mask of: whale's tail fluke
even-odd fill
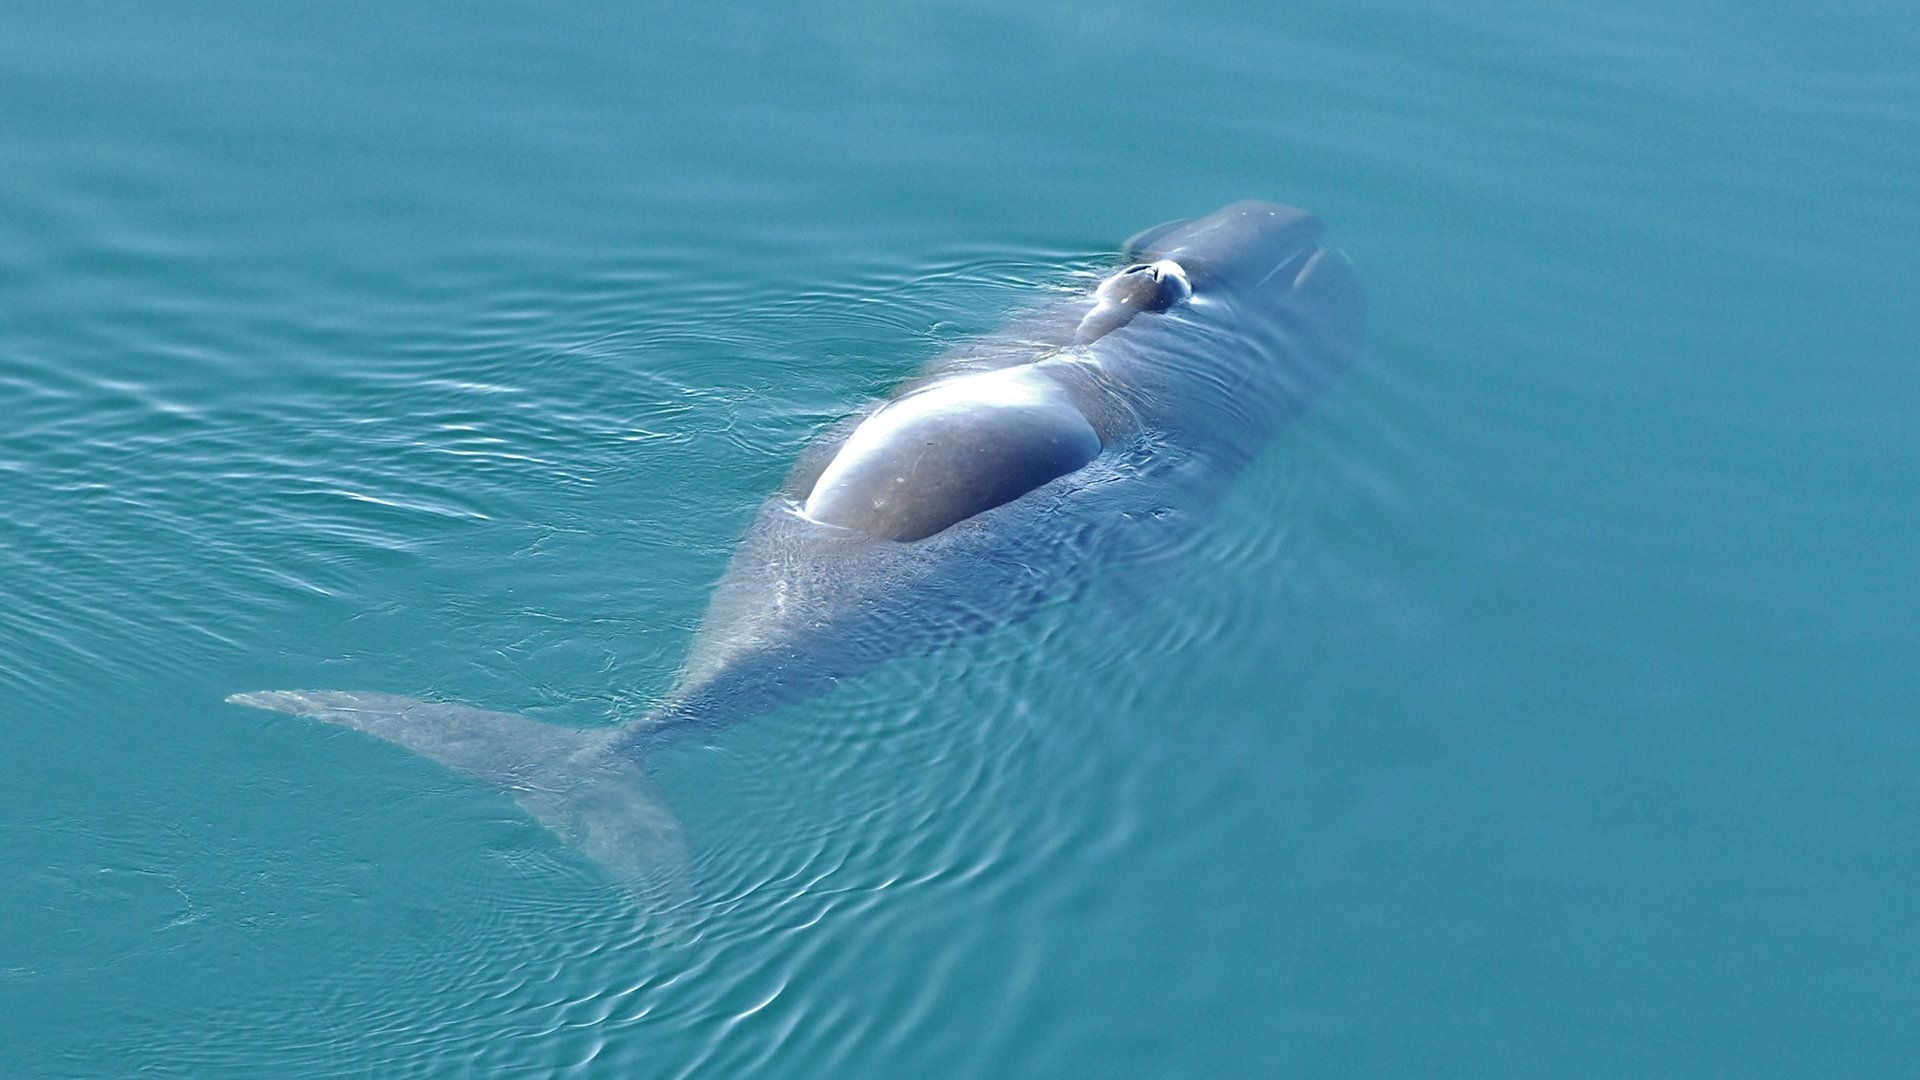
[[[610,878],[638,900],[646,912],[675,933],[684,925],[692,890],[691,860],[681,824],[642,765],[623,749],[618,729],[580,729],[544,723],[523,716],[375,692],[329,691],[261,691],[231,695],[227,702],[321,719],[392,741],[460,773],[511,795],[532,817],[598,863]]]

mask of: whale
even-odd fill
[[[644,714],[582,729],[462,704],[373,691],[273,690],[232,694],[228,702],[316,719],[391,741],[510,797],[654,916],[683,922],[695,891],[687,833],[655,778],[656,763],[675,746],[828,692],[841,681],[1079,599],[1094,581],[1150,577],[1208,522],[1236,476],[1355,363],[1364,342],[1366,298],[1352,261],[1323,243],[1323,222],[1299,208],[1252,200],[1136,233],[1093,287],[1061,288],[990,333],[933,358],[886,399],[856,409],[810,444],[743,534],[716,586],[671,687]]]

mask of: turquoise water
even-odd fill
[[[1402,5],[927,4],[906,12],[807,0],[777,7],[643,11],[628,5],[6,5],[0,20],[0,812],[0,1073],[11,1076],[1550,1076],[1907,1075],[1920,1051],[1919,425],[1920,255],[1920,20],[1891,5],[1764,13],[1744,4]],[[222,704],[235,690],[312,685],[442,697],[584,726],[635,714],[666,688],[733,542],[810,435],[1043,291],[1086,280],[1133,230],[1250,196],[1314,208],[1361,269],[1373,301],[1367,357],[1244,477],[1173,580],[1052,605],[1036,619],[876,673],[659,762],[695,844],[705,916],[692,940],[661,947],[590,865],[493,793],[359,734]]]

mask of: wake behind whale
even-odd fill
[[[842,678],[1029,616],[1047,603],[1075,595],[1094,575],[1154,561],[1204,524],[1235,475],[1354,362],[1363,336],[1364,297],[1346,256],[1322,246],[1319,219],[1291,207],[1248,201],[1140,233],[1092,294],[1070,297],[935,361],[896,393],[825,434],[802,455],[782,489],[764,503],[718,583],[672,690],[648,714],[615,727],[582,730],[467,706],[364,691],[262,691],[231,695],[229,702],[322,719],[387,739],[512,796],[530,815],[595,861],[650,912],[669,915],[692,895],[685,832],[647,770],[655,754],[672,744],[822,693]]]

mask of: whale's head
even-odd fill
[[[1356,271],[1342,252],[1320,246],[1325,229],[1318,217],[1294,207],[1248,199],[1203,217],[1165,224],[1135,235],[1126,246],[1123,266],[1106,280],[1117,291],[1153,296],[1144,284],[1127,282],[1139,267],[1161,267],[1163,276],[1180,275],[1181,303],[1168,309],[1169,321],[1132,319],[1122,324],[1137,327],[1110,344],[1108,367],[1151,389],[1148,399],[1198,426],[1229,415],[1241,415],[1248,430],[1265,431],[1297,414],[1354,362],[1364,333],[1365,299]]]
[[[1135,263],[1172,262],[1183,268],[1196,291],[1230,289],[1238,291],[1255,290],[1278,280],[1282,286],[1290,285],[1293,275],[1284,273],[1289,267],[1296,273],[1317,250],[1326,228],[1315,215],[1295,207],[1255,200],[1236,202],[1204,217],[1167,223],[1137,234],[1127,242],[1126,258]]]

